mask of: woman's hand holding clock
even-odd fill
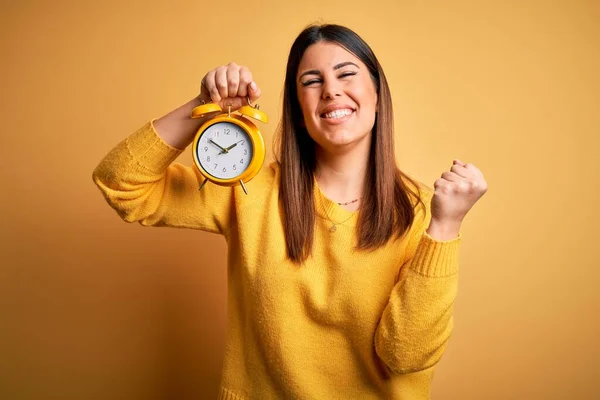
[[[257,100],[261,96],[261,91],[257,84],[254,82],[252,74],[247,67],[232,62],[224,66],[220,66],[208,72],[202,80],[201,87],[200,100],[206,103],[216,103],[225,111],[230,105],[232,112],[248,104],[248,97],[251,103]]]

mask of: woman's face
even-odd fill
[[[298,69],[297,80],[298,97],[306,127],[313,140],[325,150],[334,151],[348,145],[355,144],[369,137],[373,128],[377,109],[377,96],[376,89],[368,70],[362,61],[339,45],[328,42],[319,42],[307,48],[302,58]]]

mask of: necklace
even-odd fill
[[[351,218],[353,217],[356,212],[355,210],[349,217],[342,221],[337,223],[334,221],[327,215],[327,219],[332,223],[332,225],[329,229],[330,233],[335,233],[337,230],[337,225],[341,225],[346,222]],[[336,203],[339,205],[348,205],[356,202],[363,198],[361,197],[348,202],[342,203]]]
[[[352,204],[362,199],[364,197],[359,197],[361,198],[357,198],[353,200],[347,202],[341,203],[338,202],[337,204],[340,205],[347,205]]]
[[[327,210],[325,210],[325,214],[326,219],[330,221],[333,224],[329,227],[329,231],[334,234],[337,230],[337,226],[343,224],[352,218],[356,212],[356,211],[352,212],[350,216],[340,222],[336,222],[331,219],[328,214]],[[363,198],[364,197],[360,197],[353,200],[346,202],[336,202],[338,205],[343,206],[355,203]],[[318,188],[318,182],[317,180],[318,176],[315,176],[315,183]]]
[[[330,219],[328,215],[327,218],[332,224],[329,229],[329,230],[331,233],[335,233],[337,230],[337,226],[340,225],[341,225],[346,222],[354,216],[355,212],[353,212],[349,217],[344,220],[340,222],[336,222]]]

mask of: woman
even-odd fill
[[[220,399],[428,399],[434,366],[440,360],[452,331],[452,307],[456,294],[460,224],[466,214],[488,188],[482,174],[475,166],[458,161],[435,182],[433,192],[399,172],[394,157],[391,97],[383,71],[371,49],[356,33],[337,25],[310,26],[299,35],[291,49],[287,66],[282,119],[278,130],[279,158],[247,184],[250,195],[246,196],[240,187],[230,188],[209,184],[199,191],[202,175],[194,168],[172,162],[190,144],[203,120],[190,119],[191,110],[203,101],[240,108],[247,96],[254,102],[261,94],[248,69],[232,63],[205,74],[199,97],[157,120],[150,121],[109,153],[94,171],[94,180],[112,207],[127,221],[156,226],[188,227],[223,234],[228,244],[228,334],[220,393]]]

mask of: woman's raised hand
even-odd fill
[[[248,68],[232,62],[229,64],[215,68],[207,73],[202,80],[201,87],[200,99],[207,103],[216,103],[225,111],[230,104],[232,112],[248,104],[247,97],[252,102],[256,101],[260,96],[261,92],[260,89],[254,80],[252,74]]]

